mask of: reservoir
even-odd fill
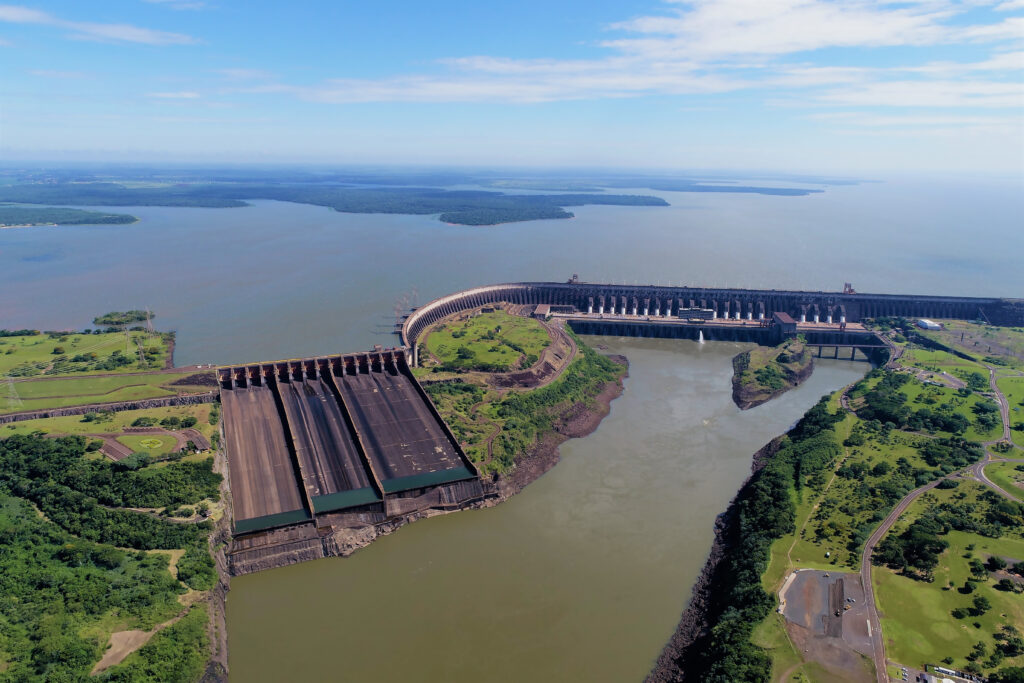
[[[233,681],[305,680],[400,681],[642,680],[673,630],[711,545],[713,523],[749,473],[752,453],[789,426],[823,395],[861,377],[868,364],[817,359],[815,372],[804,385],[760,407],[741,413],[731,401],[731,358],[750,345],[667,340],[586,337],[631,360],[625,392],[593,435],[563,444],[561,463],[512,499],[493,508],[461,512],[416,522],[346,558],[331,558],[233,578],[228,604],[230,667]]]

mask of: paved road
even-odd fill
[[[865,544],[860,570],[861,578],[865,593],[865,601],[868,612],[868,619],[871,629],[871,636],[877,680],[880,683],[888,683],[886,660],[881,626],[875,602],[873,585],[871,581],[871,558],[874,548],[902,514],[917,497],[936,486],[942,479],[938,479],[914,490],[902,499],[870,537]]]

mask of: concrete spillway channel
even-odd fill
[[[236,548],[254,557],[275,544],[298,543],[315,556],[314,537],[332,533],[330,529],[373,524],[430,507],[453,509],[483,496],[478,474],[424,392],[409,371],[403,349],[389,351],[229,367],[219,370],[236,540],[246,537]],[[260,534],[290,526],[295,533]]]
[[[340,407],[332,393],[321,379],[302,378],[278,383],[277,386],[291,433],[301,473],[315,512],[324,512],[382,501],[379,490],[374,487],[371,475],[363,464],[358,447],[348,429]]]
[[[273,392],[266,385],[251,385],[222,392],[225,440],[229,445],[234,516],[237,529],[246,530],[299,522],[309,518],[291,459],[284,427],[281,421]],[[245,457],[231,457],[242,453]]]
[[[415,389],[411,379],[393,369],[364,367],[350,369],[336,380],[344,402],[348,405],[374,468],[381,478],[385,492],[392,493],[459,478],[469,474],[455,444],[447,436]]]

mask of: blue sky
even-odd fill
[[[1024,173],[1024,0],[821,1],[817,0],[578,1],[456,2],[230,2],[226,0],[105,0],[101,3],[57,2],[0,5],[0,159],[256,162],[749,169],[836,172],[934,171]]]

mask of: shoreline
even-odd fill
[[[753,476],[764,467],[769,459],[777,453],[784,438],[784,434],[774,438],[752,455],[751,472],[738,488],[726,509],[716,517],[714,524],[714,539],[705,564],[694,583],[690,600],[682,613],[676,628],[659,655],[652,669],[645,679],[645,683],[677,683],[688,680],[686,666],[690,648],[708,633],[708,616],[713,580],[720,570],[730,544],[728,537],[736,518],[736,507],[740,494],[748,484]]]

